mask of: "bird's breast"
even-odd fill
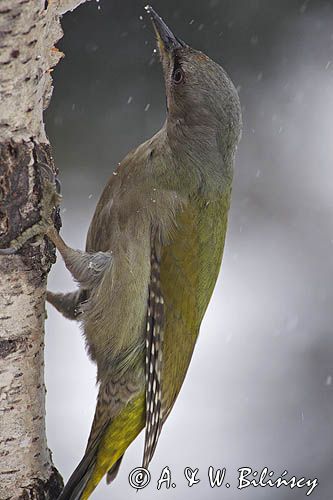
[[[179,391],[187,370],[190,361],[201,323],[209,302],[219,273],[224,246],[230,200],[230,189],[212,202],[202,198],[192,200],[177,216],[177,230],[169,244],[164,246],[161,257],[161,289],[165,305],[165,327],[163,353],[164,360],[163,373],[163,389],[165,400],[164,406],[170,407]]]

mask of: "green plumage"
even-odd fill
[[[86,252],[72,251],[54,232],[50,235],[65,259],[66,264],[80,284],[80,292],[66,296],[49,293],[48,299],[69,317],[77,316],[82,322],[89,354],[97,365],[100,388],[94,421],[85,455],[62,494],[61,499],[87,498],[106,473],[112,481],[118,471],[123,454],[142,428],[146,427],[143,465],[148,466],[155,450],[162,427],[178,395],[187,372],[202,320],[210,300],[220,269],[226,233],[235,153],[241,130],[241,115],[237,92],[223,69],[203,54],[192,49],[175,37],[150,7],[163,65],[168,105],[168,117],[162,129],[151,139],[129,154],[110,177],[98,204],[88,233]]]

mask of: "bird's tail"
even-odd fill
[[[90,451],[86,453],[81,461],[71,476],[60,496],[57,500],[80,500],[88,482],[90,478],[96,463],[96,450],[91,449]]]
[[[105,424],[93,442],[89,442],[85,455],[71,476],[58,500],[87,500],[99,483],[103,477],[107,474],[107,483],[111,482],[116,476],[123,456],[127,448],[142,430],[145,424],[145,400],[144,393],[142,393],[126,405],[116,417],[111,421]]]

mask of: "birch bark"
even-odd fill
[[[10,247],[13,254],[0,255],[0,499],[57,499],[62,487],[62,478],[53,465],[45,434],[44,336],[45,298],[47,274],[55,258],[53,246],[42,236],[41,221],[46,213],[52,213],[56,226],[61,226],[57,209],[52,211],[55,197],[50,195],[50,186],[55,189],[57,172],[54,166],[43,122],[43,111],[48,105],[52,92],[51,70],[63,55],[54,47],[61,36],[60,16],[86,0],[1,0],[0,5],[0,250]]]

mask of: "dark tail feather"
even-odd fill
[[[86,299],[86,291],[80,289],[70,293],[65,294],[59,293],[55,293],[48,291],[46,297],[48,302],[54,306],[62,315],[68,319],[73,320],[78,320],[80,315],[79,305]]]
[[[71,476],[58,499],[59,500],[80,500],[81,496],[85,489],[88,483],[94,468],[96,461],[97,453],[100,440],[109,422],[106,422],[94,440],[90,442],[83,458]]]
[[[95,464],[96,456],[96,450],[91,449],[88,453],[87,452],[71,476],[64,489],[58,499],[59,500],[79,500],[89,480]]]
[[[115,480],[116,477],[119,471],[120,466],[123,458],[123,456],[118,459],[118,460],[112,467],[108,472],[106,477],[106,481],[108,485]]]

